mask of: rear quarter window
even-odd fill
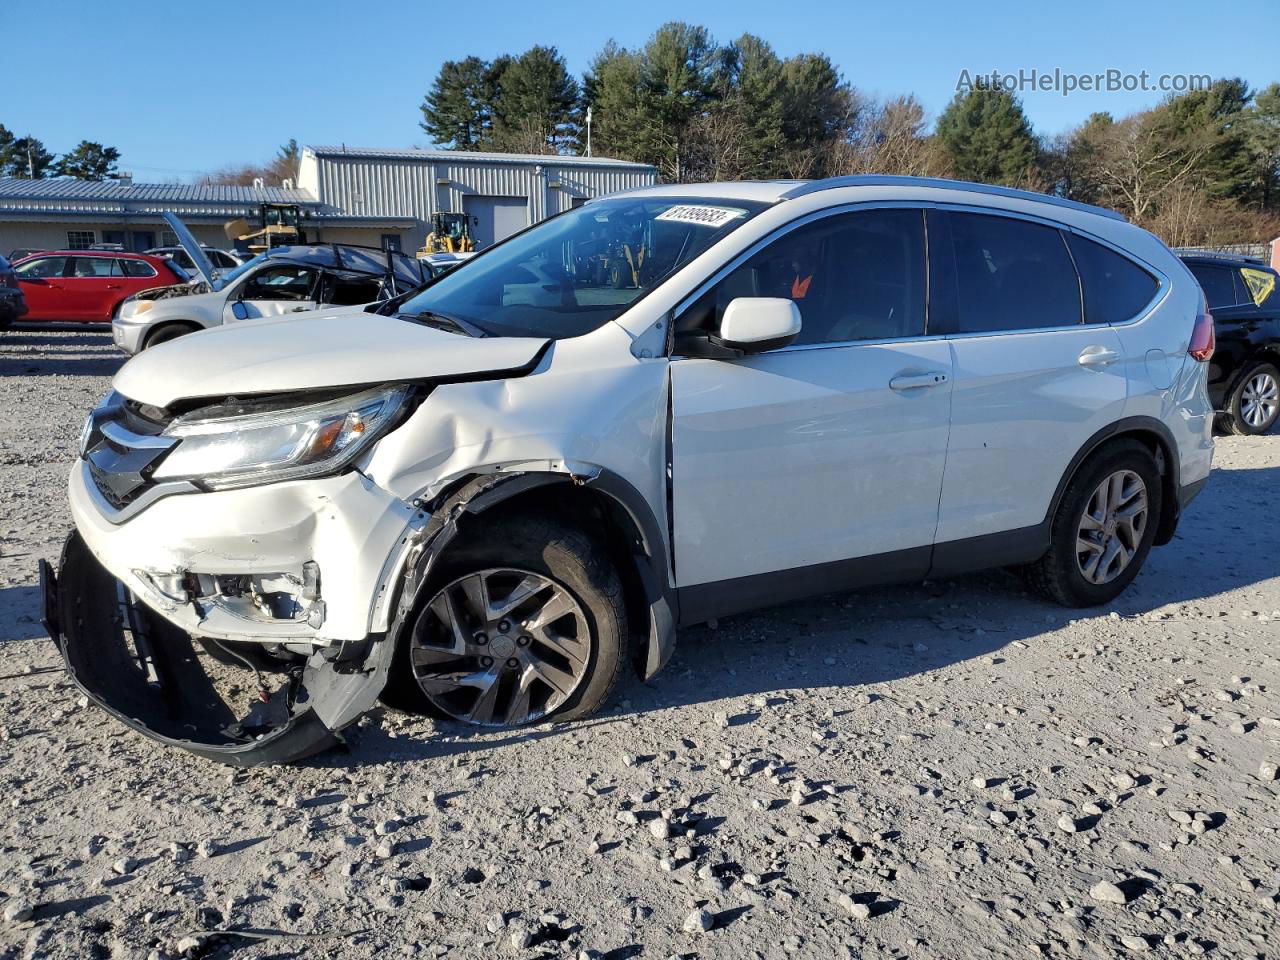
[[[148,262],[137,260],[128,259],[119,261],[125,276],[136,278],[148,278],[157,276],[157,272]]]
[[[1086,323],[1119,323],[1134,319],[1151,301],[1159,287],[1156,278],[1129,259],[1102,245],[1074,234],[1067,233],[1067,242],[1080,275],[1083,288]]]

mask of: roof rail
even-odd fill
[[[1127,222],[1127,218],[1116,211],[1101,207],[1047,194],[993,185],[946,179],[891,175],[851,175],[804,182],[783,194],[781,199],[790,199],[825,190],[858,186],[929,187],[980,193],[1059,206]]]
[[[1226,251],[1210,250],[1191,247],[1177,247],[1173,250],[1180,256],[1190,256],[1208,259],[1219,259],[1254,263],[1264,266],[1270,266],[1266,258]]]

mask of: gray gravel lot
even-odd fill
[[[297,767],[235,773],[130,734],[79,698],[38,622],[35,560],[55,558],[68,524],[63,484],[84,417],[121,361],[102,332],[0,332],[0,803],[0,957],[170,957],[731,958],[1129,956],[1276,957],[1280,935],[1280,669],[1280,436],[1220,439],[1214,476],[1170,546],[1155,551],[1138,581],[1112,609],[1070,612],[1030,598],[1007,573],[832,596],[684,631],[673,664],[649,685],[631,680],[603,716],[575,725],[479,735],[415,716],[377,710],[350,732],[350,747]]]

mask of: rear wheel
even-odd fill
[[[1256,435],[1266,433],[1275,423],[1280,412],[1280,373],[1274,365],[1265,363],[1256,365],[1248,370],[1231,395],[1224,424],[1231,432],[1241,435]]]
[[[1026,570],[1027,582],[1038,592],[1068,607],[1085,607],[1108,603],[1120,594],[1137,575],[1149,552],[1158,526],[1162,496],[1160,476],[1152,453],[1138,441],[1119,441],[1086,462],[1066,489],[1052,522],[1050,551]]]
[[[516,727],[547,719],[574,720],[594,713],[613,691],[626,661],[627,629],[621,582],[604,551],[575,527],[548,519],[486,524],[483,534],[445,554],[424,593],[425,600],[407,623],[388,684],[388,701],[481,727]]]
[[[160,328],[147,337],[145,344],[147,348],[178,338],[197,331],[201,328],[193,324],[187,323],[173,323]]]

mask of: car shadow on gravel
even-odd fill
[[[497,749],[525,741],[572,734],[657,711],[726,701],[714,719],[723,727],[752,725],[762,717],[753,700],[802,699],[808,692],[840,690],[855,704],[854,696],[893,699],[892,688],[868,689],[965,661],[987,658],[986,670],[1003,665],[1002,650],[1015,643],[1033,645],[1072,621],[1118,617],[1124,620],[1187,604],[1196,604],[1195,619],[1209,625],[1228,615],[1214,597],[1280,577],[1280,552],[1272,548],[1280,524],[1239,506],[1261,501],[1280,484],[1280,468],[1218,470],[1213,477],[1214,495],[1193,502],[1172,543],[1153,552],[1140,576],[1112,605],[1089,609],[1067,609],[1027,593],[1016,575],[1001,569],[945,581],[908,584],[821,596],[681,630],[672,662],[652,682],[625,681],[613,698],[617,706],[588,721],[511,733],[477,731],[459,724],[437,723],[434,731],[394,737],[375,727],[362,729],[347,752],[316,760],[344,766],[404,762]],[[1229,536],[1235,548],[1224,554],[1224,536]]]
[[[103,328],[94,329],[55,336],[40,330],[11,330],[0,334],[0,377],[19,376],[80,376],[97,377],[112,376],[128,358],[114,348],[109,330],[94,332]]]

